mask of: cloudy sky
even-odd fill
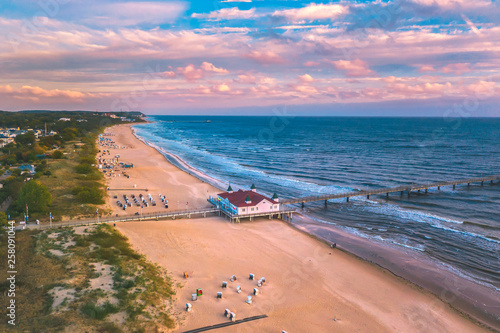
[[[406,115],[500,116],[500,1],[473,0],[339,1],[334,2],[234,0],[178,1],[62,0],[1,0],[0,5],[0,109],[138,110],[151,114],[214,113],[230,111],[235,114],[263,114],[278,106],[303,114],[347,115],[354,114]]]

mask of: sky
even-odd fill
[[[500,116],[500,1],[484,0],[329,1],[274,0],[138,1],[104,0],[1,0],[0,5],[0,110],[50,109],[55,110],[141,111],[147,114],[237,114],[364,115],[436,116],[450,117]]]

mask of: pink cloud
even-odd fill
[[[285,61],[281,56],[276,53],[272,51],[255,51],[255,50],[243,56],[252,59],[262,64],[275,64],[284,63]]]
[[[15,88],[9,85],[4,86],[0,86],[0,99],[4,108],[8,107],[8,105],[20,105],[27,106],[35,104],[38,105],[51,105],[64,103],[69,105],[74,104],[80,104],[87,101],[100,99],[107,96],[104,94],[85,93],[73,90],[51,89],[46,89],[36,86],[30,86],[26,85],[18,88]]]
[[[177,67],[177,74],[181,75],[188,81],[195,81],[204,78],[207,73],[211,73],[224,74],[229,72],[223,68],[219,68],[208,62],[203,62],[201,66],[197,68],[192,64],[190,64],[185,67]]]
[[[424,65],[422,66],[417,70],[420,72],[434,72],[437,70],[432,66],[428,65]]]
[[[472,1],[468,0],[412,0],[412,2],[425,6],[436,6],[445,9],[479,8],[488,6],[492,4],[492,1],[488,0],[476,0]]]
[[[353,77],[358,77],[373,76],[377,73],[369,69],[368,63],[359,59],[357,59],[352,61],[344,60],[332,61],[331,63],[338,69],[344,71],[346,76]]]
[[[255,12],[255,8],[247,10],[241,10],[235,6],[231,8],[225,8],[215,11],[208,13],[194,13],[190,16],[194,18],[213,20],[217,21],[222,20],[246,19],[252,18],[256,16]]]
[[[298,76],[301,81],[307,83],[315,81],[315,79],[311,76],[308,74],[303,74],[305,75],[300,75]]]
[[[200,68],[207,72],[222,73],[228,73],[228,71],[227,70],[223,68],[219,68],[215,67],[212,63],[204,62],[203,62]]]
[[[465,72],[469,72],[471,71],[470,66],[470,64],[466,63],[454,63],[456,64],[451,64],[444,67],[440,70],[444,73],[454,73],[458,75],[460,75]]]
[[[236,79],[233,81],[240,83],[251,84],[255,84],[257,83],[257,79],[254,75],[250,74],[240,74],[242,75],[238,75],[238,79]]]
[[[409,85],[405,83],[399,82],[397,83],[393,83],[388,85],[387,90],[390,93],[396,94],[402,97],[411,98],[415,98],[421,95],[442,95],[447,92],[451,90],[452,86],[450,82],[444,84],[440,83],[426,83],[414,85]]]
[[[197,68],[192,64],[191,64],[184,67],[179,67],[177,68],[177,72],[181,75],[188,81],[195,81],[195,80],[203,78],[204,74],[202,69]]]
[[[307,67],[315,67],[320,65],[320,63],[315,61],[308,61],[303,64],[303,65]]]
[[[491,97],[495,95],[497,90],[496,82],[480,80],[467,86],[466,92],[467,91],[470,95],[470,93],[474,94],[475,97],[480,98],[486,98]]]
[[[48,90],[38,87],[26,86],[22,86],[19,90],[19,92],[24,94],[29,95],[40,97],[64,97],[72,99],[81,99],[87,95],[79,91],[61,90],[58,89]]]
[[[384,82],[391,83],[392,83],[397,81],[398,79],[394,76],[387,76],[389,77],[384,77],[380,79]]]
[[[318,91],[316,87],[309,85],[296,85],[298,86],[294,86],[294,90],[301,93],[308,94],[314,94],[318,93]]]
[[[171,71],[165,71],[167,72],[163,72],[163,75],[168,78],[175,78],[176,76],[175,72]]]
[[[273,16],[283,16],[292,22],[309,22],[319,20],[332,20],[349,12],[349,8],[347,6],[336,4],[315,4],[313,3],[305,7],[282,10],[278,10],[273,13]]]

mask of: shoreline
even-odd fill
[[[150,149],[152,149],[159,155],[174,167],[178,169],[187,174],[189,174],[184,170],[182,170],[182,166],[189,168],[189,170],[194,169],[192,170],[194,174],[189,173],[191,177],[195,178],[204,182],[207,180],[203,179],[198,178],[199,174],[195,169],[189,166],[189,164],[185,163],[180,167],[171,163],[170,159],[164,154],[166,154],[175,159],[179,163],[180,158],[172,154],[168,154],[164,152],[158,150],[158,148],[151,144],[148,144],[148,142],[137,135],[132,127],[134,125],[124,125],[130,128],[130,131],[136,139],[146,146]],[[352,251],[347,249],[342,249],[348,254],[372,265],[372,264],[379,268],[387,271],[397,277],[399,275],[377,263],[358,255]],[[294,223],[291,227],[300,231],[305,232],[310,236],[318,240],[322,240],[321,236],[307,230],[303,230]],[[402,279],[408,283],[414,284],[414,286],[418,288],[422,288],[419,284],[402,277]],[[431,293],[433,292],[424,287],[422,291]],[[370,242],[367,240],[363,240],[363,242],[369,245]],[[323,238],[323,241],[328,241],[328,240]],[[466,317],[469,314],[465,313]]]
[[[437,263],[426,258],[420,253],[410,253],[377,242],[368,240],[348,233],[333,226],[321,228],[325,225],[299,213],[300,217],[295,217],[291,226],[325,243],[338,242],[337,247],[341,250],[360,259],[375,265],[412,284],[423,291],[431,294],[438,298],[462,315],[487,328],[496,330],[500,329],[500,325],[492,312],[485,311],[484,305],[488,304],[491,309],[497,306],[495,294],[487,287],[476,283],[445,269],[439,267]],[[476,306],[471,300],[471,294],[477,297],[474,301],[483,305],[483,308]],[[469,294],[465,295],[464,291],[470,290]]]

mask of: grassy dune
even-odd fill
[[[17,233],[17,290],[16,294],[17,314],[17,326],[14,330],[5,321],[0,324],[0,332],[16,332],[24,330],[32,332],[58,332],[68,328],[74,332],[130,332],[167,331],[176,326],[175,316],[170,309],[170,303],[174,294],[172,283],[166,272],[158,266],[151,263],[131,249],[127,239],[108,225],[89,227],[67,228],[54,229],[42,232],[36,231],[22,231]],[[3,260],[0,265],[0,280],[6,281],[6,264]],[[0,235],[1,255],[6,255],[6,236]],[[5,293],[8,288],[7,282],[1,282],[0,292]],[[7,307],[8,297],[1,297],[0,306]]]

